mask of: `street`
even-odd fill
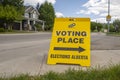
[[[11,75],[25,73],[25,74],[28,73],[32,75],[41,74],[45,73],[52,70],[52,71],[61,72],[70,68],[74,68],[77,69],[81,67],[78,65],[48,65],[46,64],[50,41],[51,37],[51,33],[49,32],[42,32],[40,33],[20,34],[0,34],[0,74]],[[103,33],[91,33],[91,67],[94,67],[98,65],[103,66],[111,64],[111,63],[114,64],[120,63],[120,37],[107,36]],[[84,66],[83,68],[85,68]]]
[[[11,73],[15,71],[17,72],[18,70],[18,73],[23,71],[24,73],[24,69],[29,69],[33,66],[34,66],[34,64],[39,67],[41,65],[39,64],[41,60],[44,55],[44,53],[46,54],[48,53],[49,43],[51,35],[51,33],[39,33],[41,34],[36,33],[34,34],[13,34],[9,35],[11,34],[6,35],[8,34],[2,35],[1,33],[0,38],[0,73],[4,73],[5,72],[7,74]],[[35,62],[37,61],[32,62],[32,65],[30,62],[32,61],[30,60],[36,60],[37,58],[38,65],[34,63]],[[38,72],[38,68],[36,68],[36,72]],[[23,64],[21,66],[21,63],[25,63]],[[29,68],[27,68],[28,66],[30,67]],[[27,63],[25,62],[26,60],[27,62]],[[26,67],[25,66],[26,64]],[[31,64],[29,65],[30,64],[29,63]]]
[[[15,34],[11,35],[0,35],[0,62],[2,62],[13,59],[18,58],[25,56],[27,56],[38,53],[45,53],[43,52],[47,50],[49,46],[48,47],[51,35],[50,33],[45,33],[43,34],[28,34],[14,35]]]
[[[95,50],[120,50],[120,37],[108,36],[107,36],[103,33],[99,33],[95,34],[97,33],[92,33],[91,40],[91,44],[92,48],[90,49]]]

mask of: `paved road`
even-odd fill
[[[24,34],[0,34],[0,44],[4,44],[13,43],[25,42],[30,41],[37,41],[41,40],[50,39],[51,37],[51,33],[49,32],[43,32],[39,33],[32,33],[28,34],[30,33],[26,34],[22,33]]]
[[[38,74],[42,74],[46,72],[51,70],[59,72],[66,70],[71,67],[72,68],[78,69],[81,66],[67,65],[48,65],[46,64],[47,56],[48,51],[50,42],[51,34],[52,33],[32,33],[30,34],[4,34],[0,34],[0,74],[6,74],[6,75],[24,73],[29,73],[32,75]],[[101,65],[102,66],[106,65],[110,63],[114,63],[115,64],[120,62],[120,37],[116,37],[106,36],[105,34],[101,33],[92,33],[91,36],[92,39],[91,44],[92,44],[91,49],[92,49],[91,54],[91,66],[93,67],[97,65]],[[111,49],[113,50],[110,50]]]
[[[6,35],[8,34],[4,35],[0,35],[0,62],[5,62],[3,61],[11,60],[13,59],[22,57],[32,55],[38,53],[42,53],[47,50],[49,46],[48,45],[50,40],[51,34],[52,33],[37,33],[35,34],[16,34]]]
[[[94,50],[120,50],[120,37],[108,36],[107,36],[103,33],[92,33],[91,40],[92,38],[91,45],[91,49]]]

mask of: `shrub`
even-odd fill
[[[4,28],[0,28],[0,32],[5,32]]]
[[[109,32],[115,32],[115,29],[113,25],[110,25],[109,30],[110,28]]]
[[[38,24],[33,25],[36,27],[37,31],[42,31],[42,25],[37,23]]]
[[[95,31],[100,32],[103,26],[101,23],[93,22],[91,22],[91,31],[94,32],[94,31],[97,32]]]
[[[13,32],[13,30],[8,30],[8,32]]]

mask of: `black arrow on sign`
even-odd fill
[[[54,47],[54,50],[58,50],[69,51],[78,51],[79,53],[85,51],[85,49],[81,47],[76,48],[64,47]]]

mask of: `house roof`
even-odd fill
[[[38,10],[31,6],[25,6],[25,13],[33,13],[35,10],[37,14],[40,15],[40,12],[39,14]]]

